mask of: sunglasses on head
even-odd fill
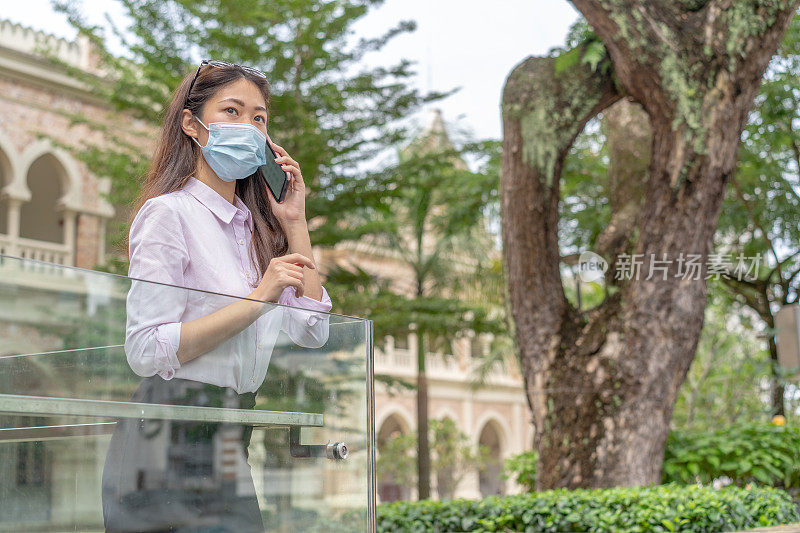
[[[183,107],[187,108],[189,96],[201,69],[203,66],[208,65],[220,67],[238,67],[250,73],[267,80],[267,76],[259,70],[254,68],[218,60],[202,60],[196,71],[193,79],[188,89]]]

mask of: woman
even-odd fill
[[[305,187],[299,164],[269,138],[266,131],[270,92],[265,75],[254,69],[217,61],[203,61],[196,71],[185,78],[173,95],[130,229],[129,244],[131,288],[127,298],[126,357],[135,374],[145,377],[130,401],[152,403],[252,408],[280,328],[302,347],[321,347],[328,338],[328,315],[333,305],[316,271],[305,215]],[[103,473],[103,509],[106,531],[264,531],[247,458],[251,426],[120,418],[111,441]],[[289,175],[289,189],[283,202],[277,203],[255,171],[266,159],[266,141],[279,156],[275,159]],[[230,447],[222,451],[223,476],[219,472],[221,441],[228,447],[232,437],[237,444],[232,459]],[[267,306],[258,302],[278,302],[291,307]],[[249,298],[241,300],[212,293]],[[188,291],[183,286],[208,292]]]

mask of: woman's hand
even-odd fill
[[[288,286],[294,286],[297,297],[302,297],[304,292],[304,284],[303,265],[315,269],[314,263],[307,257],[299,253],[292,253],[286,255],[272,258],[258,286],[254,292],[256,299],[272,302],[277,302],[284,289]]]
[[[290,225],[301,221],[305,223],[305,195],[306,189],[299,165],[296,161],[289,156],[285,149],[275,144],[269,139],[270,144],[278,156],[275,161],[280,164],[283,170],[289,173],[289,182],[286,194],[283,202],[278,203],[272,195],[268,194],[271,207],[273,213],[285,229]]]

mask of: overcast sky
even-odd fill
[[[501,126],[499,105],[504,81],[511,69],[527,56],[545,54],[551,47],[563,44],[568,28],[579,16],[570,3],[560,0],[499,0],[489,3],[469,0],[386,0],[384,4],[370,13],[355,25],[356,37],[375,37],[405,18],[417,21],[417,31],[393,39],[381,52],[368,57],[369,64],[393,64],[403,57],[416,61],[419,89],[444,91],[461,86],[458,93],[437,104],[442,110],[448,129],[469,131],[477,138],[501,138]],[[22,2],[4,1],[0,17],[68,39],[74,39],[75,33],[62,16],[54,12],[48,0],[26,0]],[[83,0],[84,10],[91,22],[102,23],[104,13],[109,10],[113,19],[122,20],[118,3],[105,0]]]

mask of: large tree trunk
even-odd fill
[[[621,88],[647,111],[652,129],[651,160],[629,250],[643,261],[639,275],[625,280],[606,275],[610,295],[599,307],[583,313],[573,308],[563,295],[557,238],[559,181],[563,160],[575,137],[591,117],[621,97],[611,80],[579,63],[557,74],[551,58],[529,58],[510,74],[503,95],[504,140],[502,182],[504,251],[508,267],[511,299],[526,386],[536,428],[535,445],[541,455],[536,488],[629,486],[659,483],[665,442],[677,392],[693,359],[702,326],[706,297],[705,264],[717,222],[724,191],[734,168],[740,135],[764,70],[799,2],[761,8],[755,2],[695,1],[690,11],[677,2],[576,0],[572,3],[582,12],[606,46]],[[692,253],[700,256],[701,273],[682,276],[677,270]],[[649,276],[650,259],[665,260],[666,272],[657,269]],[[621,254],[611,268],[623,265]]]

